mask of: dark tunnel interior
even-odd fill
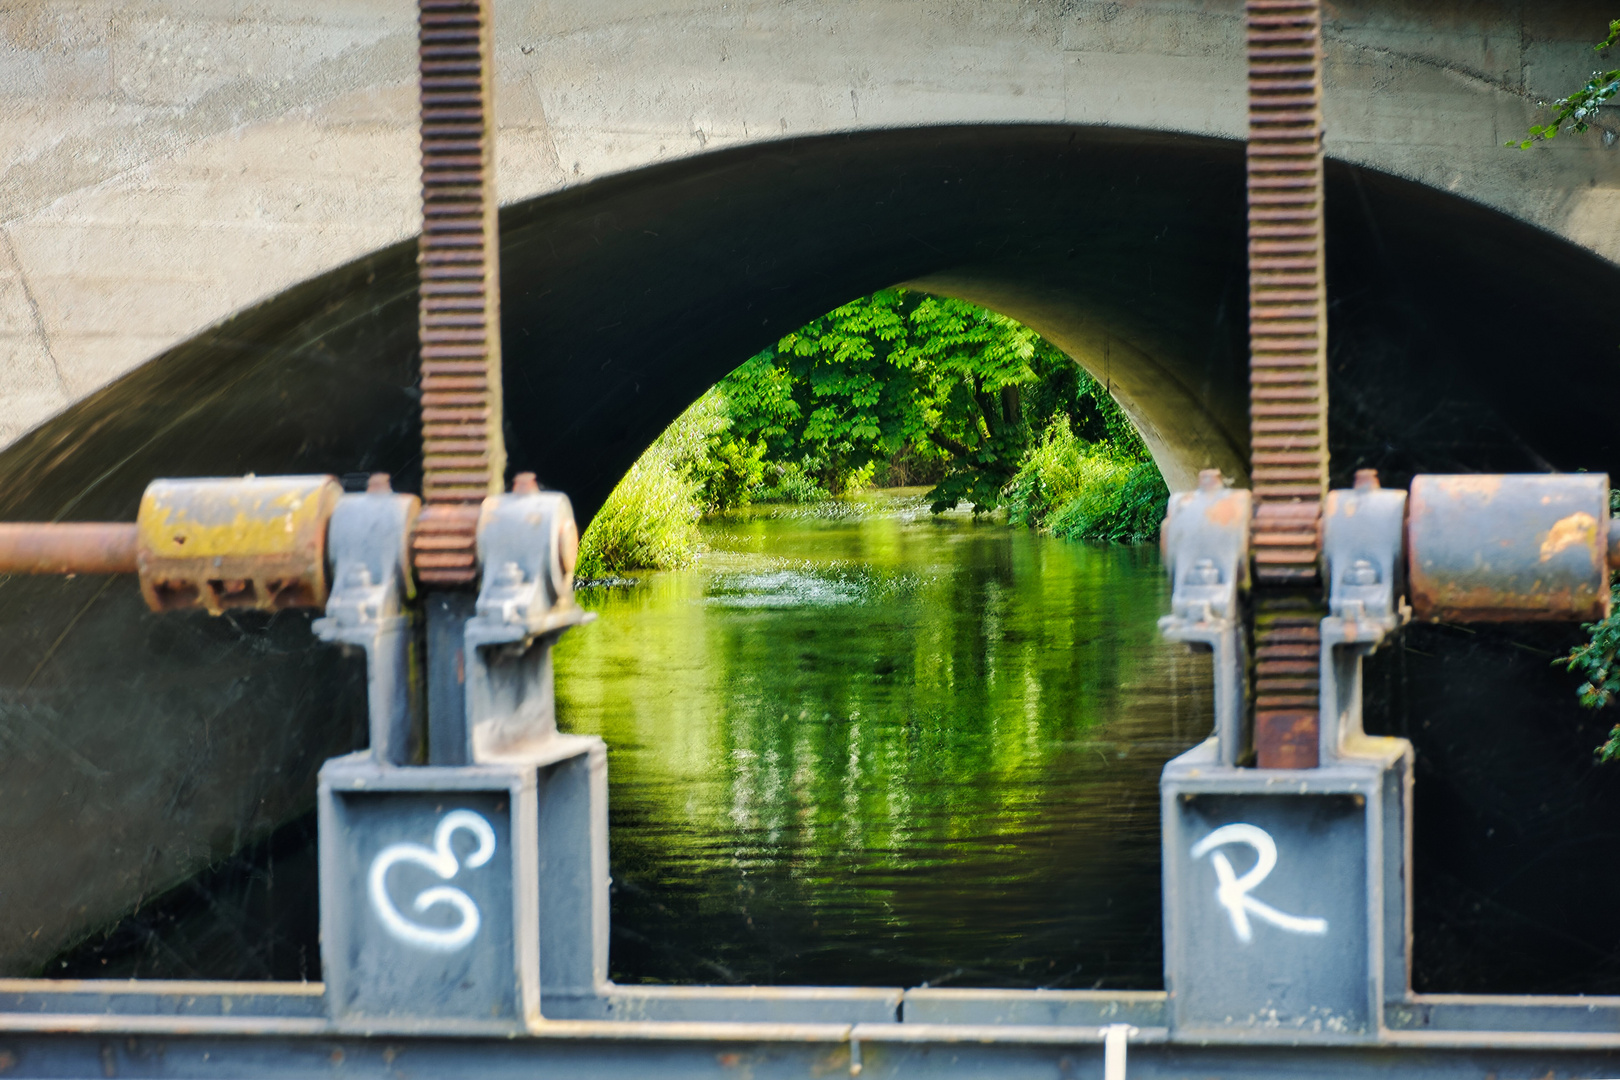
[[[969,298],[1008,297],[1007,312],[1046,332],[1041,318],[1096,323],[1156,362],[1141,384],[1174,389],[1135,405],[1173,443],[1180,404],[1191,402],[1238,460],[1247,455],[1243,143],[1094,127],[974,126],[823,137],[726,150],[594,182],[503,210],[501,252],[509,462],[570,494],[585,519],[659,430],[719,377],[785,332],[849,299],[901,281],[937,281]],[[305,616],[152,617],[129,582],[13,578],[0,581],[0,714],[23,748],[0,761],[0,785],[11,797],[0,840],[24,889],[15,926],[0,927],[0,974],[31,974],[93,929],[97,934],[47,973],[92,975],[153,932],[208,938],[219,971],[180,961],[147,977],[316,978],[309,809],[318,763],[363,739],[364,675],[312,641]],[[1400,487],[1416,472],[1620,471],[1609,406],[1620,391],[1620,335],[1598,316],[1620,283],[1620,269],[1549,234],[1443,192],[1342,163],[1329,163],[1330,441],[1335,486],[1369,466]],[[1600,943],[1620,867],[1607,853],[1620,811],[1620,774],[1591,760],[1612,720],[1575,707],[1572,679],[1552,665],[1579,629],[1416,627],[1369,668],[1369,727],[1417,743],[1416,986],[1426,991],[1620,993],[1620,950]],[[417,489],[414,243],[399,245],[305,283],[167,352],[43,425],[0,454],[0,513],[8,520],[130,520],[146,482],[159,476],[391,471],[400,490]],[[211,864],[211,900],[179,887],[166,925],[161,904],[107,936],[98,931]],[[285,868],[267,902],[256,861],[274,856]]]

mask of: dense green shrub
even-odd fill
[[[1588,641],[1554,663],[1563,663],[1567,670],[1580,673],[1583,680],[1576,690],[1581,704],[1590,708],[1604,707],[1620,699],[1620,583],[1611,587],[1611,613],[1600,622],[1583,626],[1589,637]],[[1612,729],[1606,742],[1596,749],[1599,759],[1605,763],[1620,759],[1620,724]],[[1611,513],[1620,517],[1620,488],[1610,491]]]
[[[1169,495],[1158,468],[1144,454],[1140,457],[1111,441],[1085,442],[1072,431],[1067,416],[1058,416],[1051,422],[1005,491],[1010,522],[1045,529],[1058,537],[1135,544],[1156,538]]]
[[[635,569],[671,569],[689,564],[697,552],[699,536],[696,524],[704,510],[705,484],[699,465],[708,461],[710,439],[724,432],[726,424],[723,402],[711,390],[680,415],[639,458],[609,496],[581,538],[576,577],[587,579]]]
[[[697,523],[701,513],[698,502],[698,485],[671,464],[667,456],[650,451],[635,463],[598,512],[582,537],[576,575],[586,579],[632,569],[670,569],[688,564],[697,550]]]
[[[766,480],[756,493],[756,501],[763,502],[809,503],[829,498],[831,494],[818,479],[818,463],[815,458],[808,456],[800,461],[777,462],[768,466]]]
[[[739,438],[732,434],[728,426],[708,436],[705,456],[689,465],[687,471],[698,482],[699,500],[705,513],[724,511],[749,505],[764,486],[771,468],[765,461],[766,446],[762,441]]]
[[[1157,539],[1165,514],[1169,492],[1160,472],[1151,459],[1137,462],[1109,461],[1104,468],[1099,468],[1079,494],[1048,520],[1047,526],[1054,535],[1062,538],[1104,541],[1125,544],[1147,543]]]

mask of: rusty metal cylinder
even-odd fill
[[[331,476],[249,477],[153,481],[143,496],[137,520],[137,560],[143,596],[154,611],[201,607],[216,614],[227,608],[321,608],[326,602],[328,586],[325,562],[327,526],[343,490]]]
[[[1410,489],[1406,535],[1410,599],[1415,618],[1431,621],[1482,622],[1539,621],[1598,621],[1609,612],[1609,482],[1606,474],[1565,474],[1416,476]]]
[[[119,574],[136,572],[137,525],[122,523],[0,523],[0,574]]]

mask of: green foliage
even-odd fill
[[[1006,506],[1014,522],[1067,536],[1134,543],[1152,535],[1164,510],[1163,484],[1140,438],[1112,397],[1074,362],[1017,321],[962,301],[891,288],[845,305],[793,332],[734,371],[672,423],[614,490],[582,540],[580,576],[683,565],[697,550],[697,517],[762,501],[808,502],[860,490],[880,475],[890,481],[934,483],[930,499],[936,513],[967,501],[978,513]]]
[[[903,475],[922,475],[933,481],[932,504],[937,512],[967,501],[980,513],[1005,504],[1003,492],[1051,419],[1060,414],[1087,440],[1112,442],[1134,459],[1147,456],[1138,436],[1108,394],[1067,357],[1017,321],[963,301],[892,288],[846,304],[781,339],[775,347],[752,359],[720,383],[737,437],[764,439],[767,461],[811,475],[821,490],[842,494],[901,461]],[[800,478],[787,470],[763,497],[795,497]]]
[[[766,447],[762,440],[739,439],[729,431],[729,419],[727,427],[710,435],[707,441],[707,454],[688,468],[688,472],[698,482],[699,498],[705,514],[747,506],[764,483],[768,467],[764,459]]]
[[[770,465],[767,483],[758,490],[757,501],[766,502],[810,503],[830,498],[830,493],[816,478],[816,461],[808,457],[800,461],[779,462]]]
[[[707,467],[710,440],[723,434],[727,423],[722,399],[711,391],[682,413],[639,458],[609,496],[581,538],[575,576],[585,579],[636,569],[671,569],[689,564],[699,547],[697,525],[706,496],[702,471]]]
[[[1136,544],[1156,538],[1169,493],[1157,468],[1145,454],[1139,457],[1109,441],[1088,443],[1075,435],[1066,416],[1057,416],[1046,429],[1039,444],[1028,455],[1007,490],[1008,517],[1013,523],[1046,528],[1061,538]]]
[[[1086,483],[1088,445],[1075,435],[1067,417],[1058,417],[1051,422],[1043,433],[1041,440],[1026,457],[1019,471],[1006,489],[1009,523],[1034,528],[1038,528],[1075,496]]]
[[[1607,706],[1620,695],[1620,667],[1616,658],[1620,651],[1620,607],[1615,607],[1607,618],[1597,623],[1583,626],[1590,636],[1588,641],[1555,662],[1564,664],[1567,670],[1578,672],[1585,678],[1577,690],[1581,705],[1592,708]],[[1620,724],[1612,729],[1606,743],[1597,749],[1600,760],[1607,762],[1620,757]],[[1612,593],[1612,602],[1620,605],[1620,585]]]
[[[1554,662],[1563,664],[1567,670],[1581,674],[1584,678],[1577,691],[1581,705],[1591,708],[1601,708],[1620,698],[1620,664],[1616,661],[1620,652],[1620,584],[1611,589],[1611,613],[1600,622],[1583,626],[1590,640]],[[1606,742],[1597,749],[1600,760],[1606,762],[1620,758],[1620,724],[1612,729]],[[1620,489],[1610,491],[1611,511],[1620,512]]]
[[[1556,110],[1551,121],[1544,125],[1532,125],[1529,130],[1529,137],[1522,140],[1509,140],[1505,146],[1527,149],[1539,142],[1552,140],[1564,129],[1579,133],[1587,131],[1601,108],[1620,92],[1620,68],[1602,72],[1595,72],[1581,89],[1552,103],[1550,107]],[[1611,48],[1620,38],[1620,19],[1610,22],[1608,36],[1593,48],[1595,52]]]
[[[1048,523],[1051,533],[1062,538],[1103,541],[1125,544],[1149,543],[1156,540],[1165,515],[1169,492],[1160,472],[1151,460],[1128,462],[1110,461],[1107,468],[1099,468],[1077,497],[1066,503]]]

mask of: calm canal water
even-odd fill
[[[707,550],[694,568],[579,592],[601,620],[566,636],[557,652],[558,717],[565,730],[601,734],[609,745],[613,904],[612,977],[623,982],[1149,988],[1161,986],[1157,778],[1163,761],[1205,736],[1210,725],[1208,660],[1158,640],[1155,623],[1168,601],[1156,549],[1085,546],[958,515],[931,518],[920,491],[897,490],[805,507],[766,507],[704,527]]]

